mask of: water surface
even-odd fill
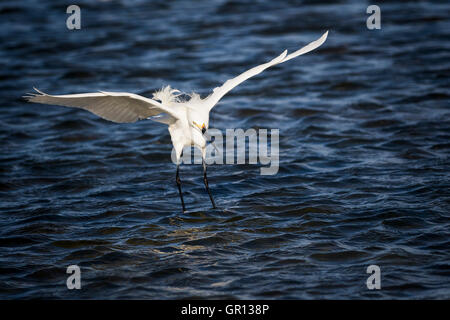
[[[382,30],[367,30],[366,23],[368,1],[342,1],[320,5],[310,1],[152,1],[77,1],[82,11],[82,29],[75,32],[66,29],[65,3],[29,0],[0,2],[0,23],[0,299],[33,298],[135,298],[156,299],[189,298],[342,299],[347,298],[450,299],[449,277],[450,97],[449,87],[450,55],[450,6],[445,2],[382,2]],[[168,84],[186,92],[196,91],[204,95],[227,79],[276,56],[286,48],[292,51],[319,37],[326,30],[331,30],[327,42],[318,50],[271,69],[232,90],[211,113],[211,128],[280,128],[280,169],[276,176],[261,176],[258,165],[214,165],[209,168],[210,186],[220,209],[212,210],[203,185],[201,165],[182,166],[181,173],[188,211],[182,214],[175,181],[175,165],[170,161],[171,142],[166,126],[146,120],[135,124],[113,124],[81,110],[27,103],[20,97],[34,86],[54,94],[96,91],[128,91],[151,97],[151,92]],[[382,271],[382,290],[370,292],[366,286],[366,266],[377,264]],[[78,264],[82,271],[82,291],[66,289],[66,266]]]

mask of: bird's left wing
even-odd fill
[[[133,122],[164,113],[175,119],[179,118],[176,111],[156,101],[136,94],[123,92],[102,92],[62,95],[50,95],[40,91],[35,88],[37,94],[32,93],[24,97],[30,102],[71,107],[79,108],[87,110],[107,120],[118,123],[129,123]]]
[[[298,50],[288,55],[286,50],[281,54],[277,57],[270,61],[250,69],[236,77],[228,80],[221,86],[214,89],[212,94],[207,98],[205,100],[205,106],[210,110],[214,107],[221,98],[232,89],[246,80],[260,73],[266,69],[270,67],[287,61],[301,55],[311,51],[322,45],[325,41],[329,32],[327,31],[318,39],[312,42]]]

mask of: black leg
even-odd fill
[[[203,162],[204,178],[204,182],[205,186],[210,198],[213,207],[215,210],[216,206],[213,197],[209,188],[207,177],[207,169],[205,160],[203,158]]]
[[[176,176],[176,181],[179,193],[179,194],[181,201],[183,212],[186,211],[186,210],[183,198],[181,187],[181,181],[179,177],[179,165],[177,165]]]

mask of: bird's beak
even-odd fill
[[[194,121],[193,123],[201,132],[203,135],[206,131],[206,127],[204,123],[202,126],[201,126]]]

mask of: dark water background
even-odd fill
[[[82,11],[82,30],[67,31],[65,10],[72,1],[1,1],[0,6],[0,298],[286,298],[290,299],[345,298],[450,298],[449,223],[450,133],[449,88],[450,54],[450,6],[448,2],[382,1],[381,6],[382,30],[366,29],[366,7],[372,3],[361,1],[318,2],[310,1],[121,1],[76,1]],[[211,165],[210,184],[220,209],[212,211],[203,185],[200,165],[183,166],[181,172],[188,212],[182,214],[174,178],[175,168],[170,159],[171,142],[165,126],[147,120],[134,124],[113,124],[81,110],[25,103],[20,97],[34,86],[54,94],[96,91],[128,91],[150,96],[154,90],[168,84],[187,92],[195,90],[203,94],[246,69],[273,58],[286,48],[293,51],[330,30],[328,41],[316,51],[269,70],[232,91],[211,114],[211,128],[280,128],[280,170],[276,176],[261,176],[258,165]],[[67,265],[78,264],[82,272],[82,290],[68,290],[65,286]],[[366,289],[366,268],[373,263],[381,267],[382,289],[376,292]]]

